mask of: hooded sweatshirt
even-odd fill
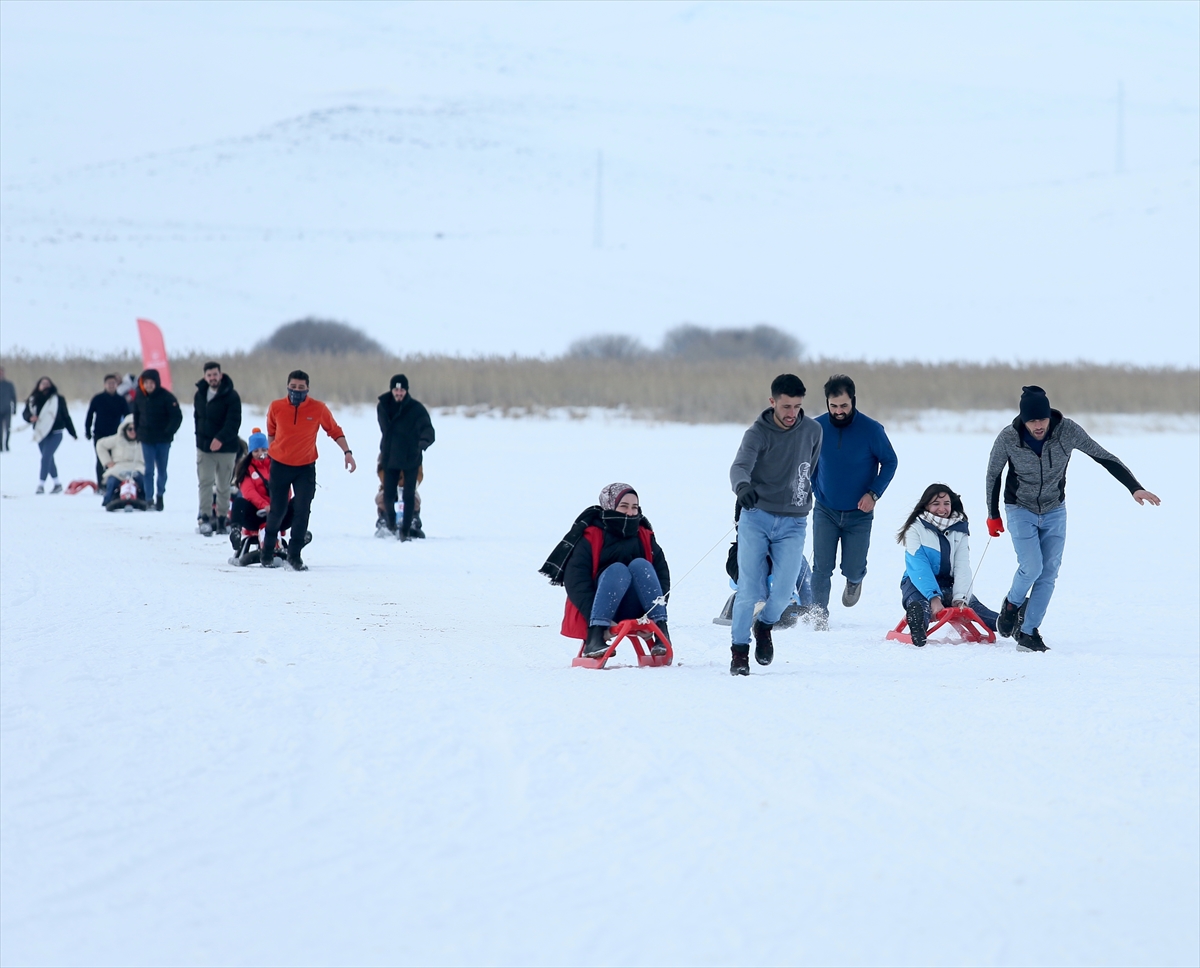
[[[774,411],[768,407],[746,431],[730,471],[731,486],[735,493],[743,483],[752,485],[758,494],[757,508],[776,515],[807,517],[812,505],[812,483],[822,445],[822,429],[816,421],[802,414],[791,428],[780,428],[774,419]]]

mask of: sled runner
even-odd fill
[[[932,636],[934,632],[946,625],[950,625],[958,634],[958,642],[978,643],[983,642],[992,643],[996,641],[996,634],[988,628],[972,609],[964,607],[951,607],[943,610],[927,631],[927,636]],[[906,644],[912,644],[911,636],[907,630],[907,618],[903,618],[894,629],[887,633],[886,640],[899,641]]]
[[[608,632],[612,638],[604,654],[596,658],[588,658],[583,656],[584,643],[581,643],[579,652],[572,662],[572,666],[597,669],[604,668],[606,662],[612,657],[620,643],[627,639],[636,651],[639,666],[669,666],[673,662],[673,647],[654,622],[648,619],[628,619],[614,624]],[[656,635],[666,647],[666,655],[654,656],[650,654],[647,647]]]

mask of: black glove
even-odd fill
[[[263,508],[256,511],[256,516],[261,518],[265,518],[268,514],[269,508]]]
[[[755,507],[759,498],[756,489],[750,483],[742,483],[737,489],[737,501],[743,509],[751,509]]]

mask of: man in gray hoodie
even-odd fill
[[[999,511],[1002,471],[1009,468],[1004,484],[1005,509],[1019,568],[997,619],[997,631],[1004,637],[1015,636],[1018,651],[1048,651],[1038,631],[1052,596],[1065,545],[1066,531],[1065,487],[1067,466],[1073,450],[1079,450],[1093,458],[1128,489],[1138,504],[1160,505],[1160,498],[1142,487],[1124,463],[1096,443],[1081,426],[1051,407],[1045,390],[1037,386],[1022,387],[1019,416],[998,435],[991,452],[986,477],[989,534],[994,538],[1005,530]]]
[[[822,430],[817,422],[803,414],[804,383],[795,375],[786,374],[776,377],[771,386],[770,405],[746,431],[730,471],[731,484],[742,510],[738,527],[738,589],[733,608],[731,675],[749,675],[749,642],[752,631],[755,639],[755,659],[760,665],[769,665],[773,658],[772,626],[778,621],[789,602],[801,568],[808,515],[812,506],[812,485],[822,444]],[[768,572],[773,577],[768,595]]]

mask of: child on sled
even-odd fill
[[[236,464],[233,478],[236,494],[231,504],[230,517],[231,528],[230,538],[235,554],[229,562],[239,565],[253,564],[259,560],[263,530],[270,507],[269,483],[271,471],[271,459],[268,454],[268,439],[261,429],[255,427],[248,440],[248,451]],[[281,537],[290,527],[294,516],[291,498],[282,521],[280,531]],[[284,551],[283,537],[275,555],[282,555]],[[311,535],[305,535],[305,545],[311,539]]]
[[[900,584],[903,602],[913,646],[925,646],[929,624],[950,604],[956,607],[969,607],[990,630],[995,630],[997,613],[989,609],[970,593],[972,582],[967,516],[960,496],[943,483],[929,484],[897,535],[897,542],[905,546],[905,572]]]

